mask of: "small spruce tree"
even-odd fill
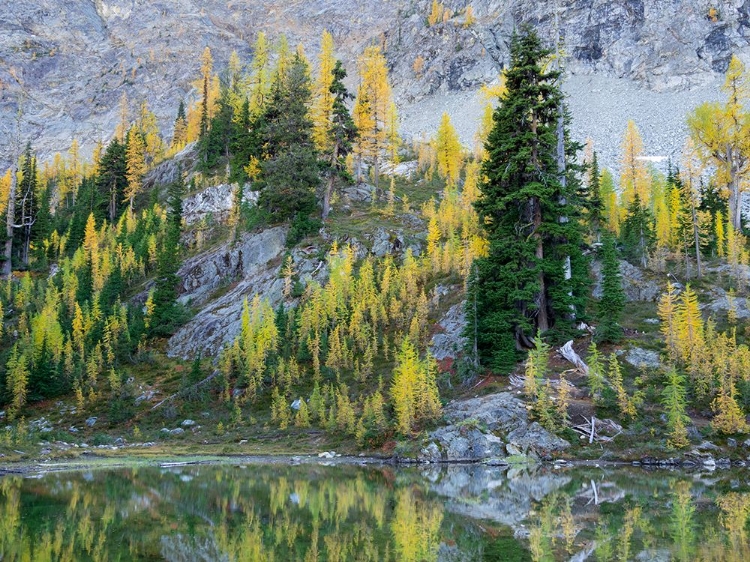
[[[623,337],[623,329],[619,322],[623,313],[625,302],[625,295],[621,285],[620,267],[613,237],[609,234],[605,234],[604,240],[602,262],[602,296],[598,304],[599,323],[596,334],[596,341],[617,343]]]

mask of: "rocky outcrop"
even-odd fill
[[[636,368],[643,368],[656,369],[662,366],[659,355],[656,351],[646,350],[638,347],[634,347],[625,352],[625,361]]]
[[[726,292],[722,289],[714,286],[711,290],[711,299],[707,307],[714,315],[725,316],[732,306],[729,298]],[[734,309],[737,319],[743,320],[750,317],[750,311],[747,298],[743,297],[735,296],[733,300]]]
[[[246,233],[237,241],[224,244],[216,249],[188,259],[177,273],[181,283],[179,290],[179,301],[189,305],[201,307],[197,314],[170,339],[168,349],[169,356],[189,357],[199,352],[204,356],[215,356],[224,343],[233,340],[239,331],[242,306],[245,298],[251,299],[258,293],[275,306],[281,301],[283,281],[278,275],[286,236],[286,227],[276,227],[257,233]]]
[[[472,399],[451,402],[444,408],[444,416],[448,424],[430,433],[419,455],[419,460],[433,462],[453,462],[466,461],[471,462],[504,458],[510,456],[527,456],[533,458],[543,458],[562,451],[569,447],[569,443],[548,432],[537,423],[529,420],[525,403],[511,393],[498,393]]]
[[[635,301],[643,301],[652,302],[657,300],[661,294],[662,290],[661,286],[654,280],[649,278],[644,271],[624,260],[620,260],[621,285],[625,294],[626,300],[630,302]],[[593,296],[598,299],[602,297],[602,283],[601,262],[597,261],[592,263],[591,270],[595,280],[595,284],[593,290]]]
[[[432,337],[430,341],[430,351],[432,355],[436,360],[441,361],[449,358],[454,359],[458,357],[466,345],[466,338],[462,335],[466,326],[466,318],[464,310],[465,304],[462,302],[451,307],[441,319],[436,324],[436,332]]]
[[[147,189],[158,186],[166,186],[174,182],[177,178],[177,172],[181,168],[184,174],[193,169],[197,162],[198,154],[198,147],[196,142],[187,145],[178,153],[156,166],[146,174],[143,181],[144,187]],[[188,177],[183,178],[188,181]]]
[[[216,186],[212,186],[200,192],[185,198],[183,204],[183,220],[188,226],[210,217],[217,222],[225,222],[228,218],[234,202],[236,185],[222,184]],[[248,185],[243,191],[243,202],[253,206],[257,203],[259,192],[250,190]]]

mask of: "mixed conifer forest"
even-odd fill
[[[644,453],[669,456],[706,437],[723,444],[747,433],[750,408],[750,329],[744,304],[750,278],[747,225],[742,214],[742,191],[750,175],[750,75],[738,58],[731,59],[720,101],[700,105],[689,115],[683,157],[662,170],[649,164],[638,128],[632,120],[623,134],[618,174],[599,165],[596,145],[572,140],[562,83],[565,75],[562,56],[527,26],[513,34],[508,68],[482,91],[486,104],[473,146],[462,145],[447,113],[431,138],[402,140],[384,47],[373,43],[354,61],[337,60],[332,35],[323,33],[318,57],[310,62],[303,47],[259,32],[250,61],[233,54],[225,68],[216,68],[209,48],[202,52],[191,99],[175,100],[174,124],[164,131],[145,101],[120,98],[120,123],[87,159],[76,142],[49,162],[37,159],[32,139],[17,138],[14,162],[0,179],[0,214],[3,218],[0,293],[0,449],[12,459],[26,443],[80,438],[107,445],[119,437],[130,443],[232,444],[249,439],[271,451],[319,448],[329,443],[339,448],[409,455],[424,433],[442,424],[444,406],[452,399],[509,389],[522,395],[534,421],[573,444],[570,455],[600,456],[600,446],[588,448],[571,427],[586,419],[610,419],[623,430],[606,445],[622,457]],[[197,313],[191,302],[181,299],[181,264],[211,249],[280,225],[285,228],[286,248],[277,265],[283,288],[280,303],[255,293],[244,300],[238,333],[217,352],[184,359],[167,354],[167,340]],[[218,184],[231,184],[232,204],[227,217],[185,223],[184,200]],[[454,359],[436,361],[429,351],[438,320],[455,304],[465,313],[462,343]],[[377,258],[357,242],[381,226],[406,232],[404,246]],[[635,302],[627,298],[622,276],[625,266],[660,284],[658,302]],[[658,354],[658,365],[632,366],[624,357],[633,346]],[[201,430],[178,435],[160,429],[186,417],[200,420]],[[314,276],[297,271],[300,247],[321,262]],[[158,184],[153,171],[173,161],[175,181]],[[570,340],[580,362],[572,368],[556,351]],[[726,311],[703,306],[718,294],[726,299]],[[40,433],[39,417],[55,419],[55,429]],[[353,201],[346,191],[354,186],[367,196]]]

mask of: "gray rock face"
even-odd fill
[[[490,433],[484,433],[480,429],[464,426],[456,426],[452,425],[444,428],[440,428],[431,433],[430,438],[432,442],[426,449],[426,455],[423,459],[435,462],[439,460],[452,462],[467,461],[474,461],[482,459],[501,457],[505,456],[505,445],[502,439]],[[440,454],[440,458],[435,453],[436,447]]]
[[[459,356],[466,343],[466,338],[463,337],[463,331],[466,325],[466,319],[464,311],[464,303],[462,302],[451,307],[443,317],[437,324],[437,331],[430,341],[430,350],[434,358],[439,361],[449,358],[455,358]]]
[[[707,308],[715,314],[724,316],[730,310],[730,303],[726,292],[717,286],[711,289],[713,294],[712,300],[708,303]],[[734,299],[734,306],[736,315],[738,319],[742,320],[750,318],[750,311],[748,308],[748,303],[747,298],[736,296]]]
[[[245,298],[252,299],[255,294],[260,294],[274,306],[281,301],[284,280],[278,276],[286,235],[286,227],[276,227],[257,233],[245,233],[235,244],[227,243],[214,250],[188,259],[178,273],[181,282],[179,301],[186,303],[206,305],[170,339],[167,353],[171,356],[189,357],[199,351],[205,356],[213,356],[219,351],[224,343],[232,340],[239,332],[242,307]],[[210,302],[211,297],[222,287],[227,287],[227,291]]]
[[[647,278],[643,271],[637,267],[624,260],[620,260],[621,285],[625,294],[626,300],[630,302],[635,301],[645,301],[652,302],[658,300],[661,294],[662,290],[661,286],[655,281]],[[592,263],[591,271],[595,279],[595,284],[593,290],[593,296],[598,299],[602,297],[602,285],[601,262],[597,261]]]
[[[338,56],[349,66],[350,86],[356,84],[355,59],[373,41],[386,43],[391,74],[402,115],[412,118],[408,107],[419,101],[452,93],[471,92],[495,78],[508,60],[508,42],[513,29],[526,22],[534,24],[548,41],[559,35],[568,56],[565,65],[572,75],[613,77],[656,91],[670,91],[711,84],[726,68],[731,54],[749,55],[750,11],[746,1],[721,2],[718,21],[707,19],[709,3],[702,1],[662,2],[595,0],[565,0],[558,2],[472,0],[476,24],[464,26],[463,2],[444,1],[457,15],[430,27],[425,22],[432,1],[313,0],[290,3],[277,0],[237,1],[164,0],[160,2],[134,2],[130,0],[16,0],[8,2],[0,26],[0,89],[0,169],[12,159],[16,109],[22,104],[21,139],[34,139],[42,160],[69,148],[74,133],[88,155],[98,139],[108,140],[119,118],[118,99],[126,92],[134,112],[136,100],[146,99],[170,136],[178,99],[199,97],[192,84],[197,76],[203,46],[211,46],[216,68],[222,68],[234,49],[244,61],[251,58],[251,44],[262,30],[274,41],[283,30],[293,45],[301,41],[312,58],[316,55],[323,29],[332,31]],[[598,145],[619,145],[622,127],[614,137],[593,138]],[[574,120],[589,119],[591,106],[574,107]],[[631,115],[648,115],[649,105],[631,110]],[[690,109],[681,103],[673,112],[678,115]],[[454,118],[464,111],[466,103],[454,108]],[[463,141],[471,144],[473,130],[467,130]],[[415,70],[415,60],[421,57],[425,64]],[[439,121],[442,108],[429,115]],[[597,98],[596,92],[588,91],[588,100]],[[648,120],[658,130],[663,124]]]
[[[652,369],[661,367],[661,361],[657,352],[636,347],[629,349],[625,356],[625,361],[631,365],[639,368],[643,367]]]
[[[198,155],[198,148],[195,142],[189,144],[173,157],[161,163],[148,172],[143,181],[145,188],[150,188],[156,186],[166,186],[173,182],[177,179],[177,171],[181,165],[184,174],[193,168],[197,161]],[[190,178],[185,178],[187,182]]]
[[[427,444],[422,450],[419,458],[430,462],[445,461],[475,461],[500,458],[510,455],[519,454],[538,457],[565,450],[569,443],[549,433],[536,422],[529,422],[525,403],[510,393],[498,393],[477,398],[449,403],[444,410],[444,416],[449,425],[436,430],[429,435]]]
[[[221,184],[217,186],[212,186],[194,195],[185,198],[183,205],[183,219],[187,225],[197,223],[210,215],[217,223],[226,221],[233,205],[236,187],[228,184]],[[250,191],[248,185],[243,192],[243,201],[251,205],[256,204],[258,197],[258,192]]]
[[[228,283],[254,276],[272,261],[278,258],[283,253],[286,234],[286,227],[276,227],[257,233],[246,233],[233,243],[229,242],[207,253],[200,254],[185,261],[177,274],[180,279],[179,298],[180,302],[196,304],[205,302],[216,289]]]
[[[404,247],[403,235],[399,233],[395,233],[391,234],[382,228],[378,228],[373,235],[371,253],[377,257],[383,257],[388,254],[399,250]]]

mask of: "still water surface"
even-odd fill
[[[693,473],[614,468],[512,469],[479,466],[410,468],[302,465],[250,465],[222,464],[106,469],[50,473],[31,477],[7,476],[0,478],[0,561],[92,560],[255,561],[516,561],[597,560],[749,561],[750,471],[697,472]]]

